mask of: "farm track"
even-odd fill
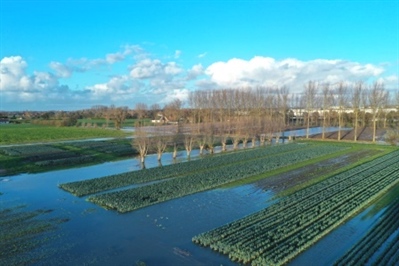
[[[237,164],[245,163],[259,159],[266,159],[272,156],[286,154],[299,149],[305,150],[314,146],[311,145],[306,146],[295,144],[285,144],[287,145],[274,146],[270,148],[259,148],[255,150],[242,150],[224,154],[219,154],[193,161],[177,164],[169,165],[157,168],[143,169],[139,171],[135,171],[93,179],[61,184],[61,188],[77,196],[83,196],[132,185],[168,179],[206,172],[211,172],[219,168]]]
[[[88,200],[109,209],[115,209],[121,212],[126,212],[176,198],[207,190],[232,182],[242,179],[264,174],[270,171],[325,155],[340,151],[348,147],[343,146],[323,145],[312,145],[308,148],[291,151],[288,157],[287,152],[275,154],[266,158],[260,158],[217,168],[209,172],[203,172],[195,173],[153,184],[141,187],[97,195],[89,197]],[[196,162],[201,164],[203,168],[208,168],[207,164],[200,160]]]
[[[311,187],[297,192],[283,199],[279,202],[259,212],[197,236],[193,238],[193,242],[210,248],[224,254],[228,254],[231,260],[257,265],[284,264],[339,225],[345,220],[365,206],[371,201],[380,195],[398,181],[399,161],[399,152],[396,151],[332,177]]]

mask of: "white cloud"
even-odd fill
[[[197,64],[192,67],[192,68],[188,70],[187,75],[187,80],[193,80],[197,78],[199,76],[204,74],[204,69],[202,65],[203,64]]]
[[[80,59],[69,58],[66,63],[55,62],[51,62],[49,66],[55,71],[58,77],[66,78],[71,76],[74,72],[78,72],[82,73],[102,66],[112,65],[118,62],[124,61],[130,54],[135,53],[139,57],[143,55],[144,51],[140,46],[136,45],[125,45],[122,51],[106,54],[105,58],[87,59],[89,58],[78,58]]]
[[[1,73],[0,77],[2,97],[5,102],[31,102],[43,100],[48,98],[52,95],[57,94],[60,88],[57,77],[51,73],[45,72],[34,71],[32,75],[29,75],[25,72],[28,66],[25,60],[20,56],[12,56],[10,57],[4,57],[0,62]]]
[[[86,90],[90,93],[87,95],[89,98],[89,100],[118,101],[124,101],[131,100],[134,96],[138,89],[138,84],[131,81],[127,75],[123,75],[121,76],[116,76],[112,77],[108,82],[104,83],[96,84],[92,86],[87,87]]]
[[[207,52],[203,52],[205,53],[202,53],[197,56],[198,58],[202,58],[206,56],[207,54]]]
[[[334,83],[341,81],[352,81],[367,80],[371,78],[376,78],[383,73],[384,68],[370,64],[362,64],[355,62],[340,60],[330,60],[320,59],[308,61],[301,61],[297,59],[290,58],[279,61],[269,57],[256,56],[249,60],[238,59],[236,58],[231,59],[226,62],[217,62],[210,65],[205,71],[213,83],[220,87],[241,87],[272,86],[288,86],[294,91],[301,91],[305,83],[310,80]]]
[[[176,50],[174,55],[174,59],[175,57],[176,59],[180,57],[182,53],[182,51],[178,50]]]
[[[148,58],[140,61],[133,65],[131,69],[130,74],[132,78],[141,79],[158,78],[162,78],[167,79],[184,71],[174,62],[163,63],[158,59],[148,59]]]
[[[382,81],[387,89],[398,88],[398,75],[384,75],[384,67],[380,65],[366,64],[342,60],[333,60],[319,59],[307,61],[303,61],[293,58],[279,60],[269,57],[256,56],[249,60],[234,58],[224,62],[216,62],[206,67],[201,64],[196,64],[185,69],[178,63],[171,60],[155,58],[147,54],[140,46],[126,46],[119,52],[106,54],[103,59],[70,59],[64,64],[54,61],[49,64],[53,71],[47,72],[37,70],[28,73],[28,63],[20,56],[3,57],[0,63],[0,79],[2,103],[16,109],[28,109],[31,103],[36,103],[39,110],[48,109],[57,104],[58,108],[67,110],[77,106],[81,108],[88,108],[93,105],[100,104],[107,105],[111,104],[133,106],[135,102],[146,100],[148,104],[157,103],[167,103],[176,98],[186,102],[190,89],[207,89],[266,86],[288,86],[292,93],[302,92],[304,85],[310,80],[333,83],[344,81],[349,83],[361,80],[370,83],[376,80]],[[70,89],[68,85],[60,85],[60,78],[64,82],[79,84],[77,78],[72,78],[73,72],[83,72],[93,70],[102,65],[108,66],[126,59],[130,54],[133,64],[120,71],[113,70],[112,76],[109,71],[96,71],[94,75],[86,74],[94,80],[82,89]]]

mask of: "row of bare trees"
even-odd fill
[[[143,163],[149,148],[157,152],[159,161],[168,144],[173,147],[175,159],[178,144],[184,146],[189,157],[194,145],[198,147],[201,155],[206,148],[212,154],[216,143],[221,144],[222,150],[226,150],[227,143],[231,143],[235,150],[240,142],[244,148],[250,141],[253,148],[256,144],[262,145],[274,138],[279,139],[285,130],[290,128],[303,127],[307,128],[306,139],[310,136],[309,129],[314,126],[322,127],[322,139],[326,137],[326,128],[330,126],[338,126],[338,141],[342,138],[342,128],[349,126],[354,127],[354,140],[356,142],[360,127],[373,126],[373,143],[376,139],[376,130],[378,122],[386,128],[389,115],[393,120],[393,115],[399,116],[399,91],[392,98],[382,83],[376,82],[370,85],[360,82],[352,84],[341,82],[333,84],[310,81],[304,85],[303,92],[299,94],[290,94],[288,87],[272,88],[251,88],[208,90],[199,90],[191,92],[188,98],[188,108],[182,108],[183,104],[180,100],[175,100],[160,110],[158,105],[150,107],[156,109],[178,123],[173,130],[160,126],[153,127],[150,131],[140,128],[136,129],[134,142]],[[137,104],[136,113],[143,113],[138,118],[144,118],[145,111],[150,109],[144,104]],[[388,107],[397,107],[396,113],[390,115]]]

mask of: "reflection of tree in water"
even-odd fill
[[[55,252],[48,245],[54,240],[60,237],[60,235],[56,235],[54,232],[59,224],[66,222],[70,219],[64,219],[51,217],[52,210],[42,210],[28,211],[24,205],[20,205],[0,210],[0,265],[26,265],[35,263],[47,257]]]

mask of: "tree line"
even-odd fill
[[[266,87],[208,90],[197,90],[190,93],[184,109],[181,101],[175,100],[169,104],[162,110],[158,106],[149,108],[143,103],[136,104],[136,112],[141,114],[138,118],[143,118],[151,111],[156,109],[176,122],[177,126],[167,128],[160,124],[149,129],[137,126],[133,145],[138,149],[142,163],[151,146],[158,155],[158,161],[168,144],[175,148],[173,154],[175,158],[177,144],[183,145],[189,157],[194,144],[198,147],[201,154],[205,148],[212,154],[216,142],[222,146],[222,150],[226,150],[227,143],[231,143],[235,150],[240,142],[245,148],[250,142],[252,147],[270,142],[272,138],[280,139],[285,129],[306,128],[306,138],[309,138],[309,128],[316,126],[322,127],[322,140],[326,137],[326,128],[330,126],[338,126],[338,133],[337,140],[341,140],[343,127],[352,127],[354,131],[354,141],[356,141],[361,127],[373,127],[372,142],[376,141],[376,127],[390,128],[397,131],[397,124],[399,120],[399,91],[392,95],[384,87],[383,83],[378,82],[368,85],[362,82],[351,84],[343,82],[333,84],[310,81],[305,84],[302,93],[292,94],[287,87]]]

